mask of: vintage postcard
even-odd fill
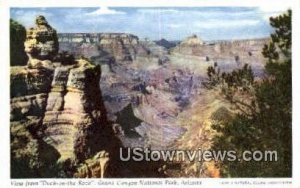
[[[56,186],[60,187],[101,186],[158,186],[181,187],[185,186],[200,187],[205,185],[207,179],[219,181],[214,187],[232,186],[251,187],[285,187],[298,186],[293,180],[296,176],[293,161],[293,113],[292,82],[293,52],[292,28],[298,26],[292,23],[295,10],[292,3],[276,1],[275,5],[255,4],[216,4],[187,6],[169,3],[150,6],[138,2],[134,5],[113,4],[87,5],[58,4],[54,6],[49,4],[17,6],[17,2],[7,6],[9,37],[9,71],[9,122],[9,132],[1,133],[9,135],[9,169],[10,187],[26,186],[31,187]],[[250,178],[267,178],[260,181]]]

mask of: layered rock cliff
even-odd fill
[[[200,58],[205,61],[210,62],[218,62],[219,65],[226,64],[230,62],[237,63],[237,64],[242,63],[247,63],[251,65],[254,64],[260,64],[262,65],[264,61],[264,57],[261,53],[261,49],[263,48],[264,44],[268,43],[270,39],[266,38],[259,39],[255,39],[224,41],[204,42],[199,38],[195,34],[194,36],[188,37],[175,47],[170,50],[172,55],[176,55],[195,56]]]
[[[121,33],[60,33],[58,35],[60,46],[60,51],[68,51],[78,57],[83,56],[92,60],[96,63],[101,63],[130,62],[136,58],[137,54],[142,55],[146,55],[147,51],[139,44],[139,40],[137,36],[131,34]]]
[[[106,119],[106,113],[102,101],[99,83],[101,71],[99,66],[94,65],[84,59],[80,59],[70,62],[53,62],[58,51],[58,43],[56,31],[49,25],[43,16],[38,16],[36,20],[36,27],[28,29],[25,44],[25,50],[29,58],[27,66],[11,67],[11,146],[12,168],[12,177],[74,177],[72,176],[80,177],[85,176],[80,173],[80,164],[86,160],[96,160],[92,170],[96,169],[97,173],[90,177],[104,177],[108,160],[102,160],[103,157],[107,158],[107,155],[99,155],[99,153],[107,153],[113,155],[111,151],[117,141],[113,136],[113,133]],[[97,160],[102,162],[98,163]]]

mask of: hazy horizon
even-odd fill
[[[175,8],[171,7],[163,8],[156,7],[152,8],[146,8],[140,7],[136,8],[114,7],[110,8],[106,7],[98,8],[11,8],[10,17],[24,25],[26,28],[33,27],[36,15],[44,15],[50,24],[56,29],[58,33],[127,33],[135,35],[141,39],[148,38],[151,40],[159,40],[163,38],[172,41],[179,41],[191,35],[195,34],[205,41],[249,39],[264,38],[268,37],[273,30],[269,24],[269,17],[283,13],[286,8],[275,9],[262,7],[208,7],[186,8]]]
[[[140,41],[141,39],[142,41],[147,39],[153,41],[159,41],[163,39],[164,39],[170,42],[179,42],[187,38],[192,36],[193,34],[187,36],[181,39],[170,40],[165,38],[155,39],[150,39],[149,37],[145,37],[145,38],[140,37],[134,33],[116,32],[58,32],[58,34],[103,34],[109,33],[116,34],[130,34],[138,37]],[[265,37],[248,38],[229,39],[225,39],[209,40],[205,40],[203,39],[204,42],[224,41],[237,40],[243,40],[260,39],[266,39],[271,37],[269,36],[263,36]],[[201,39],[202,39],[201,36],[196,35]]]

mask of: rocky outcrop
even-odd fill
[[[112,155],[111,150],[114,146],[115,142],[112,131],[106,119],[106,113],[102,101],[99,83],[101,71],[99,66],[94,65],[85,59],[80,59],[68,62],[53,62],[58,51],[58,42],[56,32],[47,22],[43,16],[38,16],[36,20],[36,28],[30,28],[27,32],[27,38],[25,42],[25,49],[29,59],[27,66],[11,68],[11,131],[12,177],[73,177],[81,163],[90,158],[95,159],[101,158],[100,153],[105,150],[107,154]],[[104,172],[106,168],[103,161],[100,159],[101,172],[91,177],[105,177]],[[99,168],[92,165],[88,169]]]
[[[201,41],[199,42],[200,39],[195,37],[190,37],[179,44],[175,47],[170,50],[172,55],[178,55],[193,56],[201,58],[203,61],[212,62],[218,62],[220,65],[229,63],[236,63],[238,64],[243,63],[247,63],[251,65],[254,64],[258,64],[262,65],[264,61],[264,57],[261,53],[263,46],[268,43],[269,39],[265,38],[261,39],[237,40],[227,41],[219,41],[207,42],[205,43]]]
[[[78,57],[83,56],[91,60],[96,63],[101,63],[124,62],[129,62],[135,59],[138,54],[146,55],[146,51],[140,46],[138,37],[130,34],[122,33],[60,33],[58,35],[60,46],[60,51],[68,51]]]
[[[24,44],[25,48],[25,52],[26,52],[29,58],[28,65],[34,67],[37,65],[42,64],[50,64],[50,62],[57,53],[58,51],[58,43],[56,30],[51,27],[46,20],[44,16],[38,16],[36,19],[36,26],[35,28],[31,28],[27,31],[26,40]]]
[[[140,42],[141,46],[142,44],[144,48],[147,49],[148,53],[156,57],[160,57],[165,56],[168,54],[168,49],[165,47],[161,45],[156,44],[155,42],[150,40],[146,38],[147,39],[145,39],[141,41]]]
[[[109,154],[108,152],[104,151],[100,151],[92,158],[85,161],[78,169],[74,176],[80,178],[97,178],[101,177],[101,178],[105,177],[105,173],[109,162],[110,161]]]
[[[180,43],[180,46],[200,46],[204,44],[203,40],[201,39],[196,35],[191,35],[193,36],[188,37]]]
[[[100,70],[99,66],[95,66],[84,60],[79,60],[75,65],[59,67],[55,68],[53,80],[51,86],[51,90],[48,95],[46,110],[44,116],[42,128],[43,130],[43,140],[57,149],[60,154],[60,160],[63,161],[70,159],[75,161],[84,159],[89,156],[91,149],[88,143],[91,138],[92,131],[94,126],[104,126],[101,121],[101,100],[100,102],[101,96],[98,82],[100,78]]]

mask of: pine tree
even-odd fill
[[[244,85],[247,83],[239,81],[242,76],[238,74],[239,72],[243,75],[247,75],[250,80],[250,85],[254,88],[253,99],[250,105],[243,105],[247,110],[242,111],[229,120],[220,120],[212,126],[218,133],[214,140],[213,150],[235,150],[240,155],[246,150],[277,151],[278,157],[278,161],[263,161],[259,162],[251,161],[247,162],[242,160],[233,162],[227,161],[220,161],[220,166],[223,176],[238,177],[291,177],[292,171],[291,157],[292,155],[292,88],[291,65],[291,46],[292,42],[291,35],[292,31],[291,24],[291,11],[274,18],[270,18],[270,24],[276,30],[271,36],[271,42],[264,46],[262,53],[268,60],[265,66],[266,77],[260,82],[253,82],[251,75],[251,71],[244,69],[246,71],[236,70],[231,73],[222,74],[225,81],[231,85]],[[229,86],[224,90],[228,92]],[[237,92],[235,90],[230,92]]]

